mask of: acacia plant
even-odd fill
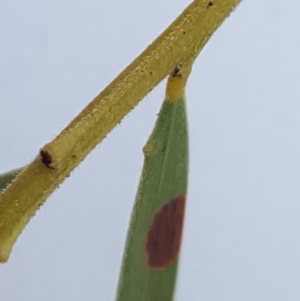
[[[117,294],[117,301],[132,300],[172,300],[174,291],[184,216],[188,178],[188,132],[184,89],[194,61],[210,37],[241,0],[194,0],[172,24],[83,110],[55,139],[41,148],[34,161],[27,166],[0,174],[0,262],[6,262],[18,237],[31,218],[50,195],[88,154],[150,91],[168,75],[165,100],[163,104],[154,129],[144,149],[145,160],[128,234]]]

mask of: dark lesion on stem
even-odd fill
[[[182,66],[178,65],[171,71],[171,76],[174,77],[181,77],[182,75],[180,67]]]
[[[44,148],[40,150],[40,156],[42,164],[46,166],[46,167],[51,169],[55,169],[53,162],[54,163],[53,157],[49,151],[45,148]]]

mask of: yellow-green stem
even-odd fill
[[[213,33],[241,0],[195,0],[152,44],[109,85],[75,118],[67,128],[50,143],[45,146],[37,157],[0,196],[0,261],[5,262],[8,258],[14,243],[30,219],[47,198],[55,189],[86,156],[139,102],[150,91],[171,71],[174,66],[187,61],[193,61]],[[51,106],[48,107],[51,115]],[[55,116],[55,109],[52,114]]]

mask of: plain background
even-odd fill
[[[190,177],[187,212],[176,296],[176,301],[267,301],[295,301],[300,299],[300,145],[299,141],[300,111],[299,93],[300,1],[244,0],[208,43],[195,64],[186,92],[187,96],[190,132]],[[0,167],[3,172],[29,163],[43,145],[55,137],[106,85],[174,20],[191,1],[181,0],[72,1],[2,0],[0,4]],[[143,162],[142,148],[152,129],[164,95],[164,82],[147,96],[139,106],[98,146],[49,199],[32,220],[16,243],[8,263],[0,266],[0,301],[51,301],[114,300],[127,228]]]

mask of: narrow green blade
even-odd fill
[[[0,193],[2,193],[7,186],[13,181],[23,168],[19,168],[5,173],[0,174]]]
[[[134,207],[129,230],[120,278],[117,301],[169,301],[173,299],[181,240],[187,189],[188,165],[188,132],[186,110],[184,94],[184,89],[188,74],[184,74],[176,67],[169,78],[167,88],[166,99],[163,104],[153,132],[144,148],[145,160],[139,188]]]

